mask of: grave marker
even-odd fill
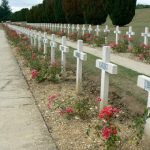
[[[147,27],[145,27],[145,32],[140,35],[144,37],[144,44],[147,45],[148,45],[148,37],[150,37],[149,28]]]
[[[110,63],[110,54],[111,50],[109,46],[104,46],[103,49],[102,61],[101,59],[97,59],[96,62],[96,67],[100,69],[101,71],[102,69],[101,74],[101,91],[100,98],[103,100],[100,103],[99,110],[101,110],[106,106],[108,105],[108,101],[109,85],[109,74],[117,74],[117,65]]]
[[[39,30],[38,35],[38,50],[40,50],[42,46],[41,42],[42,40],[41,30],[40,32]]]
[[[57,46],[56,42],[55,41],[55,34],[52,34],[51,37],[50,45],[51,49],[51,64],[55,62],[55,49]]]
[[[30,41],[32,47],[33,45],[33,32],[34,31],[30,30]]]
[[[34,47],[38,46],[37,45],[37,33],[38,32],[34,31]]]
[[[74,23],[73,25],[72,23],[72,31],[74,34],[75,27]]]
[[[92,30],[93,30],[91,25],[89,25],[88,32],[89,30],[89,34],[91,34]]]
[[[133,38],[131,37],[136,34],[135,33],[134,31],[133,33],[132,26],[129,26],[129,31],[125,33],[127,34],[125,35],[128,35],[128,38]],[[127,47],[132,48],[132,45],[131,40],[128,40],[129,46]]]
[[[63,73],[63,75],[66,71],[66,53],[70,52],[69,51],[69,48],[65,45],[67,45],[67,41],[66,36],[63,36],[62,39],[62,45],[60,45],[59,49],[61,52],[61,73]]]
[[[116,26],[116,30],[114,32],[116,35],[116,44],[119,44],[119,34],[121,34],[121,31],[119,30],[119,26]]]
[[[78,40],[77,50],[74,51],[74,57],[78,58],[77,59],[77,63],[76,78],[76,93],[78,94],[82,92],[82,61],[86,61],[87,59],[87,54],[83,52],[83,41],[82,40]]]
[[[149,141],[150,139],[150,77],[144,76],[145,75],[140,75],[139,74],[138,79],[137,85],[141,88],[148,92],[148,96],[147,107],[148,111],[147,118],[144,128],[144,134],[143,138],[144,136],[144,140],[143,142],[144,146],[148,148],[150,145]]]
[[[80,28],[79,24],[77,24],[76,29],[78,34],[79,34]]]
[[[70,24],[68,24],[67,29],[68,29],[68,33],[67,33],[69,36],[70,32]]]
[[[48,39],[47,38],[47,34],[48,33],[44,32],[44,37],[43,41],[44,45],[44,60],[46,58],[47,50]]]
[[[105,44],[108,44],[108,35],[110,32],[109,27],[108,29],[108,25],[106,25],[104,30],[105,36]]]
[[[83,25],[82,30],[82,35],[84,36],[86,29],[85,25]]]
[[[99,36],[100,29],[99,25],[97,25],[95,30],[96,34],[96,36]]]
[[[143,89],[148,92],[148,103],[147,101],[148,114],[150,114],[150,78],[146,76],[142,75],[140,75],[139,74],[138,79],[137,85]]]

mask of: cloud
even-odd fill
[[[8,0],[9,4],[9,5],[14,13],[14,11],[17,11],[23,8],[30,8],[34,5],[41,3],[42,3],[43,0]],[[1,2],[1,0],[0,0],[0,4]]]

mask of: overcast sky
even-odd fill
[[[13,12],[19,10],[23,8],[29,8],[34,5],[41,3],[42,3],[43,0],[7,0],[9,1],[9,5],[10,5]],[[144,4],[149,4],[150,6],[150,0],[137,0],[137,3]],[[1,0],[0,1],[1,3]]]

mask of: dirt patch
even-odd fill
[[[69,120],[65,118],[58,113],[58,110],[48,109],[47,105],[48,103],[48,96],[54,94],[59,94],[63,100],[67,100],[71,97],[76,97],[75,88],[75,79],[74,72],[70,71],[68,80],[62,81],[57,84],[50,82],[37,83],[37,82],[31,79],[31,71],[29,67],[25,65],[26,63],[24,59],[17,53],[15,48],[12,49],[19,63],[23,73],[26,79],[35,98],[37,104],[43,116],[51,134],[57,144],[58,148],[61,150],[104,150],[104,141],[99,138],[95,135],[93,129],[89,137],[86,133],[89,126],[92,126],[97,123],[97,117],[93,117],[92,119],[88,120],[83,120],[75,116],[74,119]],[[134,141],[135,131],[132,127],[131,129],[132,120],[129,120],[128,110],[132,111],[135,116],[135,113],[132,108],[136,104],[134,103],[129,108],[130,98],[132,101],[132,97],[127,99],[127,102],[125,99],[120,102],[121,97],[115,93],[113,89],[111,89],[111,98],[115,100],[115,105],[120,108],[123,108],[124,112],[124,116],[122,120],[118,122],[118,124],[121,130],[121,137],[126,140],[126,141],[119,150],[123,149],[127,149],[135,150],[142,149],[141,145],[136,146],[136,141]],[[98,95],[100,88],[96,85],[100,84],[96,81],[98,78],[93,81],[85,77],[86,79],[84,83],[84,92],[87,93],[87,96],[90,96],[91,100],[94,99],[95,95]],[[141,107],[139,105],[136,110]]]

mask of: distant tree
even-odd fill
[[[56,0],[44,0],[43,3],[44,11],[43,9],[44,17],[44,22],[49,22],[47,23],[51,22],[53,23],[54,22],[55,22],[54,8],[54,1]]]
[[[62,6],[62,0],[54,0],[54,9],[55,21],[58,23],[66,23],[66,20],[64,12]]]
[[[2,2],[0,6],[0,21],[5,21],[10,19],[11,11],[10,7],[9,6],[8,0],[2,0]]]
[[[106,22],[106,19],[108,15],[106,4],[106,0],[82,0],[82,5],[84,17],[85,23],[90,24],[101,24]]]
[[[123,26],[131,22],[134,16],[135,16],[136,0],[107,0],[107,6],[109,15],[112,21],[113,25],[116,25]]]
[[[29,11],[29,9],[28,8],[24,8],[19,11],[12,13],[11,17],[11,21],[27,21],[27,15]]]
[[[136,7],[136,9],[141,9],[146,8],[150,8],[150,5],[148,5],[138,4]]]
[[[82,24],[84,23],[84,19],[81,5],[81,0],[62,0],[63,9],[65,13],[66,19],[68,23],[77,24]]]

